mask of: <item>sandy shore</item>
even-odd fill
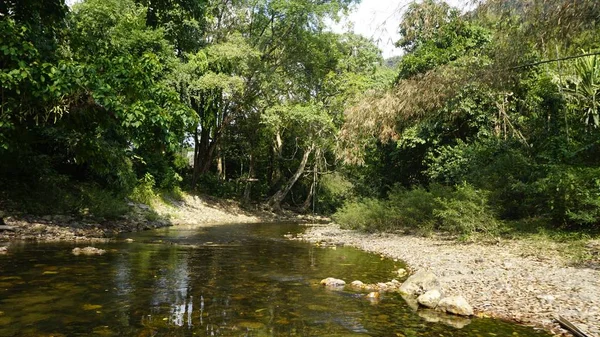
[[[391,234],[367,234],[354,231],[341,229],[335,224],[313,225],[298,239],[313,242],[325,242],[345,245],[403,260],[414,270],[427,269],[434,272],[439,277],[444,295],[463,295],[474,308],[478,315],[495,317],[533,326],[542,327],[555,334],[566,334],[553,319],[560,314],[592,336],[600,337],[600,270],[596,268],[571,267],[557,254],[550,254],[541,258],[535,255],[525,254],[527,242],[513,241],[500,241],[495,244],[470,243],[466,244],[438,237],[422,237]]]

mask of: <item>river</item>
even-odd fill
[[[399,295],[389,293],[374,301],[351,291],[330,291],[317,284],[322,279],[331,276],[349,281],[358,280],[369,283],[390,281],[403,263],[350,248],[324,248],[285,239],[284,234],[302,232],[302,226],[287,224],[246,224],[196,228],[173,227],[122,236],[112,242],[93,245],[108,251],[102,256],[73,256],[71,249],[86,245],[69,243],[24,243],[12,246],[9,255],[0,256],[0,336],[383,336],[550,336],[544,332],[492,319],[468,319],[449,316],[437,316],[425,311],[414,312]]]

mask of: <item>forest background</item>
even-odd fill
[[[328,214],[345,226],[369,231],[407,229],[423,233],[439,230],[466,236],[477,233],[494,234],[542,228],[594,232],[600,228],[600,4],[591,0],[489,0],[476,2],[464,12],[438,0],[416,1],[408,6],[398,25],[403,56],[385,60],[374,42],[356,34],[331,32],[327,25],[348,13],[356,0],[87,0],[69,7],[61,0],[0,1],[0,208],[35,214],[61,213],[115,220],[128,211],[127,201],[150,203],[158,194],[177,199],[186,191],[238,199],[249,208],[262,207]]]

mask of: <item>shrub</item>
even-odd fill
[[[547,173],[545,177],[536,181],[535,185],[542,201],[541,203],[545,213],[549,215],[555,223],[569,226],[595,228],[600,222],[600,168],[589,168],[585,167],[581,168],[558,165],[554,165],[547,168]]]
[[[142,178],[138,180],[138,182],[130,196],[130,199],[134,201],[139,203],[150,204],[156,197],[154,190],[155,182],[154,178],[150,173],[146,173]]]
[[[487,192],[481,190],[477,190],[470,185],[463,184],[456,187],[456,190],[449,195],[435,198],[439,201],[439,207],[432,212],[437,220],[438,229],[456,234],[469,234],[477,232],[487,233],[495,231],[499,228],[499,222],[496,218],[494,213],[488,204]]]
[[[353,184],[345,178],[342,174],[336,173],[325,175],[320,180],[317,191],[317,208],[320,213],[327,214],[332,214],[343,205],[345,201],[353,200]]]
[[[385,230],[390,230],[391,225],[389,217],[390,213],[385,201],[374,199],[366,199],[356,202],[350,202],[341,207],[333,216],[334,220],[339,223],[345,228],[354,229],[369,232]]]
[[[85,184],[81,188],[82,201],[80,207],[80,213],[85,213],[86,208],[90,215],[101,218],[111,219],[115,219],[127,213],[129,209],[123,197],[115,194],[115,193],[91,184]]]
[[[478,190],[467,184],[463,184],[453,188],[436,185],[432,185],[428,190],[422,187],[411,190],[400,188],[394,188],[385,200],[367,199],[357,202],[351,202],[346,204],[334,214],[334,220],[348,228],[371,232],[375,231],[410,230],[425,234],[435,230],[439,230],[455,234],[467,235],[478,232],[483,233],[495,232],[500,223],[496,218],[494,213],[488,204],[487,192]]]

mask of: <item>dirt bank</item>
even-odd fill
[[[167,226],[180,225],[205,226],[223,223],[245,223],[278,221],[311,222],[323,220],[317,217],[301,216],[292,213],[276,214],[258,209],[254,210],[243,210],[237,202],[206,197],[187,195],[180,201],[171,200],[156,202],[152,207],[142,204],[130,203],[130,210],[128,214],[116,220],[106,220],[89,217],[85,218],[66,215],[55,215],[35,216],[24,214],[2,215],[3,222],[0,226],[0,242],[16,240],[55,241],[92,241],[105,240],[122,232],[128,232],[153,229]]]
[[[577,325],[592,336],[600,336],[600,268],[570,266],[557,254],[548,254],[542,258],[537,255],[528,254],[527,242],[515,241],[499,241],[494,244],[471,243],[466,244],[438,237],[429,238],[391,234],[367,234],[341,229],[336,224],[313,225],[298,239],[313,242],[326,242],[346,245],[404,260],[414,270],[429,269],[438,275],[445,295],[464,295],[479,315],[496,317],[534,326],[542,327],[556,334],[566,333],[553,321],[557,315],[561,315]]]

